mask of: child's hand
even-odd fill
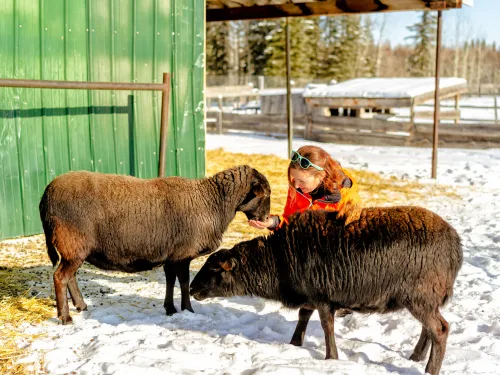
[[[259,221],[255,220],[250,220],[248,221],[249,225],[255,228],[260,229],[265,229],[271,226],[274,222],[272,218],[270,217],[264,222]]]

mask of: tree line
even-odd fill
[[[289,18],[289,24],[291,35],[291,70],[293,79],[307,78],[313,81],[335,80],[339,81],[361,77],[429,77],[435,75],[436,23],[436,15],[432,12],[422,12],[418,21],[408,27],[410,33],[407,44],[394,46],[383,39],[389,28],[384,16],[375,23],[373,17],[356,15],[307,18]],[[239,83],[243,84],[248,76],[285,76],[285,19],[271,19],[267,20],[237,21],[208,23],[206,37],[206,67],[208,76],[226,76],[239,77]],[[471,92],[481,84],[500,85],[500,77],[497,72],[500,66],[500,51],[495,44],[489,44],[483,39],[464,39],[463,25],[457,22],[452,45],[448,45],[442,49],[441,75],[467,78]]]

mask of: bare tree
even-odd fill
[[[380,72],[380,67],[382,55],[382,51],[383,41],[385,35],[384,33],[386,28],[387,20],[387,15],[384,13],[381,20],[379,24],[380,26],[378,30],[378,40],[376,44],[376,53],[375,72],[375,76],[378,77]]]
[[[454,67],[453,74],[454,78],[459,76],[460,56],[461,36],[462,26],[460,20],[461,22],[462,17],[461,15],[457,15],[455,19],[455,37],[454,50]]]

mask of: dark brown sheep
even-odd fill
[[[461,266],[463,257],[460,238],[454,229],[438,215],[420,207],[395,207],[391,208],[368,208],[361,211],[360,219],[345,225],[345,219],[339,219],[336,212],[307,211],[292,218],[289,224],[267,237],[261,237],[236,245],[232,250],[222,250],[210,256],[191,284],[191,295],[199,301],[209,297],[256,296],[282,302],[286,307],[301,308],[302,313],[292,340],[302,343],[307,324],[313,310],[318,309],[326,340],[326,359],[338,357],[334,336],[334,315],[336,310],[346,308],[363,313],[385,313],[406,308],[422,325],[421,336],[410,359],[417,361],[424,359],[431,343],[432,349],[426,371],[434,375],[438,374],[443,360],[449,328],[438,309],[452,296],[454,281]]]
[[[60,259],[59,265],[54,273],[54,281],[58,316],[64,325],[72,320],[69,314],[66,288],[68,288],[74,305],[79,312],[87,308],[76,282],[75,273],[85,260],[100,269],[133,272],[148,270],[163,264],[166,277],[166,295],[164,305],[168,316],[176,312],[173,302],[173,291],[176,277],[178,277],[182,295],[181,308],[192,311],[189,294],[189,266],[192,259],[215,251],[220,244],[224,232],[238,211],[244,212],[249,219],[265,220],[269,214],[270,204],[270,186],[265,176],[249,166],[240,166],[217,173],[212,177],[198,180],[176,177],[148,179],[83,171],[67,173],[55,178],[46,188],[40,202],[39,208],[50,259],[55,266]]]

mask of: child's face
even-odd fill
[[[322,179],[321,174],[318,174],[307,172],[309,170],[293,168],[289,170],[295,188],[300,190],[305,193],[309,193],[317,188],[320,183]]]

